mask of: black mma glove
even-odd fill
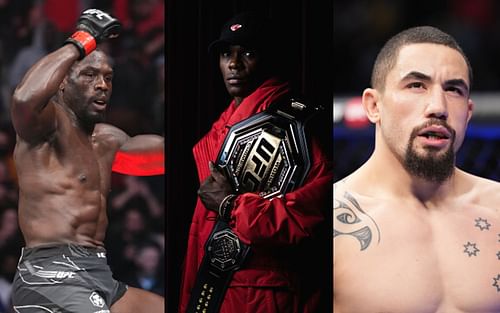
[[[117,19],[102,11],[97,9],[86,9],[81,15],[78,20],[76,28],[77,30],[72,36],[65,41],[65,44],[70,43],[75,45],[79,49],[80,53],[79,60],[81,60],[95,49],[98,43],[102,42],[104,40],[118,37],[121,30],[121,24]]]

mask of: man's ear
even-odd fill
[[[60,91],[64,91],[65,86],[67,82],[66,76],[61,83],[60,82],[59,89]]]
[[[380,119],[379,102],[381,97],[379,92],[375,89],[371,88],[366,88],[362,95],[362,104],[369,120],[373,123],[376,124]]]
[[[467,122],[469,122],[472,116],[472,115],[474,108],[475,105],[473,101],[469,98],[468,101],[468,106],[467,104],[468,110]]]

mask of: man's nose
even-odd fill
[[[232,69],[240,67],[241,63],[240,62],[240,57],[238,53],[232,53],[230,56],[229,63],[228,65],[230,69]]]
[[[446,120],[448,116],[448,108],[446,96],[445,91],[440,88],[435,88],[428,94],[427,104],[425,112],[425,117],[432,117],[441,119]]]
[[[95,88],[98,89],[104,90],[108,90],[109,88],[108,84],[106,80],[103,75],[98,75],[96,79],[97,80],[96,83]]]

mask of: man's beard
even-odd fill
[[[86,111],[82,116],[82,120],[87,124],[93,124],[100,123],[105,121],[105,112],[94,112]]]
[[[411,135],[405,153],[403,164],[407,171],[412,175],[431,182],[441,183],[448,179],[453,173],[455,162],[455,152],[453,151],[453,147],[455,139],[455,131],[443,122],[434,123],[427,123],[426,125],[414,130]],[[429,125],[441,125],[447,128],[452,135],[450,138],[451,142],[447,150],[443,153],[439,153],[439,150],[431,148],[426,149],[427,153],[423,156],[418,154],[413,147],[413,143],[419,131],[425,127],[431,126]]]

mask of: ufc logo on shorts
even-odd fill
[[[55,278],[61,279],[68,278],[72,278],[76,275],[75,274],[74,272],[57,272]]]
[[[83,14],[90,14],[95,15],[98,19],[102,20],[104,16],[105,17],[111,20],[111,16],[108,14],[102,11],[95,9],[89,9],[85,11],[84,10]]]
[[[41,271],[37,271],[35,275],[41,277],[51,279],[57,279],[74,278],[75,274],[74,272],[60,271],[49,271],[39,270]]]

